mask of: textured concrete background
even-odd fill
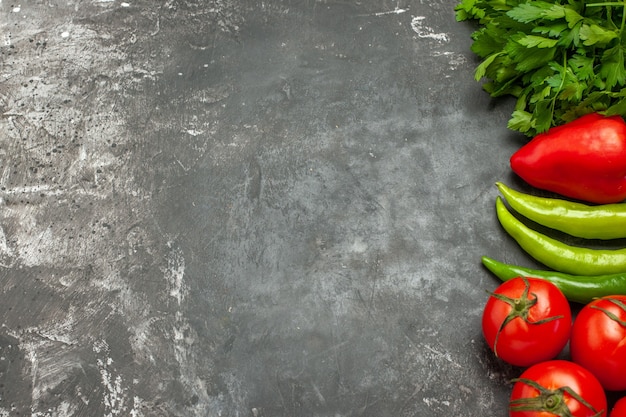
[[[256,417],[343,416],[504,416],[514,370],[493,359],[480,337],[480,317],[487,290],[497,282],[480,266],[480,254],[520,263],[522,255],[498,227],[493,210],[496,180],[512,181],[507,160],[521,140],[505,130],[511,103],[493,104],[473,79],[475,59],[469,49],[472,25],[455,23],[452,0],[275,0],[259,1],[237,0],[0,0],[0,416],[251,416]]]

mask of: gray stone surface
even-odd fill
[[[0,1],[0,416],[252,416],[257,417],[338,416],[505,416],[510,380],[517,372],[493,359],[480,337],[480,317],[486,294],[497,283],[479,264],[483,253],[511,261],[523,257],[497,226],[493,210],[496,180],[512,181],[507,161],[521,139],[506,130],[511,103],[492,103],[472,77],[476,61],[469,48],[472,25],[454,22],[454,1],[208,0],[64,0]]]

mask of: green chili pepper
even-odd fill
[[[610,295],[626,295],[626,273],[622,273],[594,276],[584,276],[561,273],[554,271],[540,270],[502,263],[491,258],[484,256],[481,259],[484,266],[503,282],[518,277],[532,277],[544,279],[554,284],[561,290],[568,300],[579,303],[586,304],[593,299]]]
[[[626,272],[626,248],[618,249],[594,249],[583,247],[571,246],[529,228],[509,212],[501,198],[497,196],[496,205],[496,210],[499,221],[508,234],[515,239],[522,249],[538,261],[552,269],[561,272],[582,275],[599,275]]]
[[[514,190],[497,181],[497,186],[507,202],[515,211],[527,218],[547,227],[555,229],[577,237],[592,239],[614,239],[626,237],[626,204],[618,203],[592,206],[560,199],[547,198],[525,194]]]

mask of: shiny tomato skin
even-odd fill
[[[626,417],[626,397],[622,397],[616,402],[610,412],[609,417]]]
[[[497,298],[492,294],[487,301],[484,308],[482,319],[482,329],[485,340],[491,349],[499,358],[512,365],[524,367],[555,358],[563,349],[568,341],[571,329],[572,317],[570,306],[566,298],[554,284],[538,278],[527,278],[527,280],[517,277],[503,283],[493,292],[514,299],[521,298],[528,282],[527,301],[536,298],[536,303],[528,308],[527,321],[520,317],[514,318],[500,329],[507,316],[513,311],[512,305]],[[530,324],[534,322],[551,318],[553,319],[540,324]]]
[[[530,367],[523,372],[519,379],[524,379],[534,381],[548,390],[556,390],[563,387],[569,387],[592,407],[591,408],[567,393],[563,393],[563,399],[572,417],[590,417],[594,416],[605,417],[607,413],[607,400],[606,395],[599,381],[586,369],[570,361],[562,360],[553,360],[539,363]],[[522,399],[531,399],[536,398],[541,394],[538,390],[523,381],[516,381],[513,387],[511,395],[511,401]],[[564,414],[555,414],[549,410],[537,411],[514,411],[510,408],[509,417],[554,417]]]
[[[572,360],[590,370],[600,381],[606,390],[613,391],[626,390],[626,327],[611,318],[603,311],[597,308],[607,309],[622,321],[626,320],[626,310],[615,304],[610,299],[618,300],[626,304],[626,295],[615,295],[594,300],[581,309],[574,322],[570,344],[570,351]]]

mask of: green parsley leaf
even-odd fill
[[[551,95],[553,87],[550,85],[545,85],[547,86],[542,89],[540,89],[534,94],[529,99],[530,103],[535,103],[539,101],[543,100]]]
[[[570,28],[572,28],[581,23],[584,19],[584,17],[580,15],[577,11],[571,8],[565,6],[564,10],[564,14],[565,20]],[[582,3],[580,2],[575,2],[578,3]]]
[[[594,77],[594,58],[576,54],[574,54],[568,61],[570,68],[572,68],[578,79],[583,80],[588,80]]]
[[[624,67],[624,50],[623,45],[619,44],[605,51],[602,56],[602,62],[599,73],[601,77],[606,80],[606,89],[611,89],[617,85],[624,85],[626,78],[626,70]]]
[[[587,24],[583,24],[580,29],[580,39],[582,39],[585,46],[589,46],[599,44],[606,44],[618,37],[618,33],[614,30],[608,30],[603,28],[596,24],[589,25]]]
[[[545,17],[550,9],[555,5],[552,3],[541,1],[530,1],[532,2],[523,3],[507,12],[507,15],[513,19],[525,23],[530,23]]]
[[[626,114],[626,98],[621,98],[607,109],[605,113],[607,116],[622,115]]]
[[[534,108],[533,113],[533,118],[534,122],[533,125],[537,132],[541,133],[547,131],[551,126],[553,112],[552,109],[553,100],[544,99],[537,102]]]
[[[559,40],[559,46],[566,49],[573,46],[577,47],[580,42],[580,30],[583,22],[579,22],[572,26],[567,26],[571,29],[561,33]]]
[[[555,38],[561,35],[568,27],[567,23],[556,23],[550,24],[534,27],[532,30],[533,33],[540,33],[546,35],[550,37]]]
[[[515,67],[517,71],[525,73],[538,68],[553,60],[556,52],[556,47],[538,48],[530,48],[519,41],[525,42],[526,36],[518,34],[515,35],[511,36],[504,48],[505,53],[511,57],[512,61],[516,63]]]
[[[501,53],[495,53],[490,56],[481,62],[478,66],[475,71],[475,80],[478,81],[484,77],[486,73],[487,69],[500,54]]]
[[[541,36],[531,35],[527,35],[516,41],[521,45],[525,46],[528,48],[536,47],[539,48],[554,48],[559,40],[547,38]]]
[[[485,29],[474,31],[473,37],[474,41],[471,47],[472,52],[482,58],[488,57],[492,54],[501,52],[504,44],[502,36],[507,36],[505,32],[501,32],[496,29],[489,31]]]
[[[515,110],[512,114],[511,118],[508,122],[507,128],[524,133],[532,130],[533,126],[532,118],[532,114],[522,110]]]

